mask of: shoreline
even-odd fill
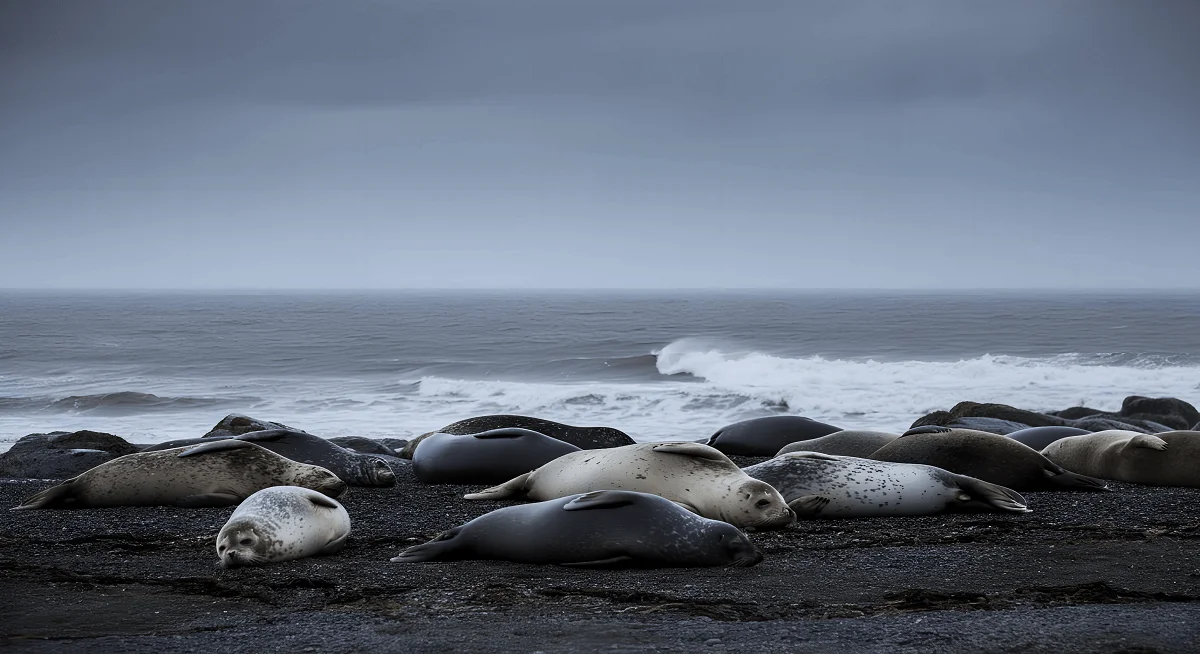
[[[464,501],[460,496],[475,487],[421,485],[404,472],[393,489],[352,488],[343,499],[354,526],[346,549],[335,555],[252,568],[220,569],[213,549],[216,533],[233,508],[184,510],[170,507],[0,512],[0,576],[9,590],[0,601],[0,643],[12,651],[326,651],[623,651],[1014,651],[1188,651],[1200,635],[1200,490],[1111,483],[1112,493],[1028,493],[1032,514],[950,514],[922,517],[806,521],[783,531],[751,533],[766,559],[755,567],[586,570],[483,561],[430,564],[388,563],[399,550],[507,503]],[[0,485],[0,505],[8,506],[53,482],[5,479]],[[762,460],[738,457],[739,465]]]

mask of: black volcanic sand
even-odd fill
[[[755,568],[588,570],[479,561],[438,564],[393,564],[387,560],[404,548],[505,503],[462,501],[466,486],[421,486],[406,473],[394,489],[353,489],[342,499],[353,520],[352,538],[340,555],[226,571],[216,566],[215,535],[233,509],[141,508],[0,512],[0,645],[13,651],[166,652],[377,652],[590,651],[623,652],[996,651],[1029,652],[1186,652],[1200,648],[1200,491],[1114,484],[1114,493],[1026,493],[1034,512],[1026,515],[965,514],[910,518],[807,521],[787,530],[751,534],[767,558]],[[0,506],[13,506],[51,481],[0,480]]]

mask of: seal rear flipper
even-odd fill
[[[602,567],[611,566],[635,560],[631,556],[616,556],[610,558],[592,561],[562,563],[558,565],[566,567]]]
[[[301,434],[301,432],[286,430],[275,429],[273,430],[265,430],[245,433],[231,438],[231,440],[238,440],[246,442],[276,442],[291,434]],[[309,434],[302,434],[308,437]]]
[[[1045,468],[1044,472],[1050,485],[1055,486],[1059,490],[1100,491],[1106,492],[1110,491],[1105,482],[1101,480],[1067,471],[1058,472]]]
[[[707,460],[735,465],[727,456],[711,447],[703,444],[692,442],[677,442],[673,443],[664,443],[653,447],[652,451],[657,452],[690,456]]]
[[[798,498],[788,503],[789,508],[795,513],[797,517],[815,517],[832,501],[829,497],[817,495],[806,495]]]
[[[455,549],[456,544],[452,541],[461,531],[463,527],[456,527],[440,534],[431,541],[410,547],[404,550],[397,556],[391,559],[390,562],[405,563],[416,563],[440,560],[444,558],[449,559],[447,555],[452,553]]]
[[[954,475],[953,479],[957,486],[968,495],[970,500],[974,500],[999,510],[1021,513],[1030,512],[1027,501],[1018,493],[1006,487],[963,475]]]
[[[519,476],[503,484],[489,488],[479,492],[464,495],[464,499],[471,500],[524,499],[527,495],[525,487],[528,479],[534,473],[530,472]]]
[[[195,446],[177,455],[177,458],[181,458],[210,453],[256,447],[253,443],[245,441],[233,439],[224,439]]]
[[[237,494],[229,493],[216,492],[212,493],[195,494],[178,499],[174,504],[180,507],[189,508],[222,507],[236,505],[240,503],[244,498]]]
[[[627,492],[615,491],[591,491],[575,498],[565,504],[561,509],[568,511],[615,508],[632,504],[636,501],[636,496],[631,495]]]
[[[1169,445],[1165,440],[1157,436],[1149,434],[1140,434],[1131,438],[1126,447],[1137,448],[1143,448],[1161,451],[1166,450]]]
[[[34,494],[24,499],[21,504],[10,510],[18,510],[47,509],[58,508],[70,508],[77,503],[77,499],[74,495],[73,483],[79,478],[72,478],[62,483]]]
[[[307,497],[311,503],[317,506],[335,509],[339,508],[340,505],[333,499],[319,492],[314,492],[307,495]]]

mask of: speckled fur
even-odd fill
[[[494,559],[537,564],[635,563],[669,566],[750,566],[762,561],[762,555],[739,529],[726,523],[697,516],[663,498],[645,493],[605,490],[530,504],[507,507],[493,511],[442,534],[432,541],[406,550],[392,562],[446,561],[464,559]],[[563,508],[579,499],[610,504],[589,509],[571,510]]]
[[[315,491],[295,486],[275,486],[255,492],[237,507],[218,535],[216,542],[217,554],[223,566],[254,565],[335,553],[343,548],[350,530],[350,518],[344,507],[339,503]]]
[[[236,504],[261,488],[280,485],[295,485],[314,489],[334,497],[344,492],[346,485],[331,472],[323,468],[293,461],[255,445],[180,457],[190,446],[152,452],[141,452],[122,456],[95,467],[68,481],[27,498],[18,509],[172,505],[189,506],[216,506]],[[197,496],[206,496],[198,503]]]
[[[723,454],[708,446],[691,442],[638,444],[600,450],[587,450],[566,454],[529,473],[482,492],[465,495],[466,499],[524,498],[534,500],[549,500],[587,491],[612,489],[651,493],[688,506],[704,517],[721,520],[737,526],[764,529],[785,527],[794,521],[794,516],[779,493],[768,484],[752,479]],[[667,449],[676,449],[683,453],[671,453]]]
[[[1027,512],[1026,500],[1012,490],[946,471],[932,466],[881,462],[868,459],[799,452],[791,452],[743,469],[750,476],[772,484],[790,504],[801,498],[815,496],[826,498],[828,502],[818,503],[808,513],[793,505],[800,517],[852,517],[930,515],[949,510],[1000,510]]]

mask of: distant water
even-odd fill
[[[27,433],[84,429],[112,432],[139,443],[198,436],[231,411],[278,421],[322,435],[412,436],[476,414],[521,413],[579,425],[611,425],[643,440],[705,437],[728,422],[786,411],[849,427],[903,431],[916,417],[963,400],[1005,403],[1032,409],[1059,409],[1082,404],[1115,411],[1125,395],[1175,396],[1200,402],[1200,294],[834,293],[765,292],[523,293],[162,294],[148,293],[38,294],[0,293],[0,450]]]

